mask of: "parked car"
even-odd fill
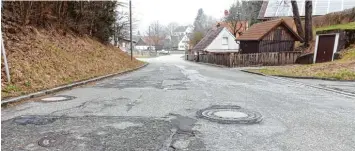
[[[162,50],[157,53],[162,54],[166,55],[171,53],[170,52],[165,50]]]

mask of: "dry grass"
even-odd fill
[[[6,33],[5,40],[5,44],[8,55],[8,60],[10,68],[12,83],[6,83],[2,81],[2,98],[7,97],[25,94],[74,82],[108,74],[124,71],[134,68],[143,64],[144,63],[137,60],[131,61],[129,56],[117,48],[115,47],[104,45],[101,43],[88,37],[78,37],[73,34],[60,35],[58,32],[52,32],[45,30],[38,31],[32,28],[32,33],[23,32],[12,34]],[[2,79],[6,78],[2,75]]]
[[[340,24],[328,26],[322,27],[317,28],[316,31],[320,31],[331,30],[355,30],[355,22],[349,22],[351,23]]]
[[[293,65],[289,66],[269,67],[258,70],[251,70],[249,71],[255,72],[259,72],[268,75],[278,75],[289,76],[310,77],[327,78],[331,79],[346,80],[355,80],[355,45],[354,45],[347,50],[342,51],[342,59],[332,62],[322,63],[307,65]]]

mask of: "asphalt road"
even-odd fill
[[[1,120],[1,150],[32,150],[36,151],[49,150],[93,150],[144,151],[155,150],[162,151],[169,150],[173,151],[184,150],[236,151],[243,150],[290,151],[294,150],[313,151],[355,151],[355,98],[350,96],[311,87],[290,81],[255,75],[242,72],[237,69],[222,68],[198,64],[182,60],[179,55],[172,55],[146,59],[150,64],[146,67],[135,72],[105,80],[92,85],[61,92],[54,95],[63,95],[75,97],[71,100],[54,102],[48,101],[41,101],[40,97],[26,103],[2,109]],[[262,114],[263,119],[260,123],[250,124],[224,124],[199,118],[195,112],[215,105],[239,106],[243,109]]]

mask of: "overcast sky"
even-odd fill
[[[166,25],[171,22],[176,22],[182,25],[192,24],[197,14],[198,9],[201,8],[204,10],[205,14],[212,16],[218,19],[224,16],[224,10],[228,9],[231,4],[237,0],[132,0],[133,11],[134,17],[139,20],[138,25],[138,29],[142,34],[147,30],[150,23],[157,20],[162,24]],[[126,1],[128,4],[128,0],[123,0]]]

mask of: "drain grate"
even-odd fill
[[[33,124],[36,125],[44,125],[52,123],[58,119],[58,118],[51,117],[37,116],[22,116],[15,118],[13,121],[13,122],[18,124],[21,125]]]
[[[63,95],[57,95],[59,96],[55,96],[41,99],[41,101],[48,102],[54,102],[67,101],[77,98],[73,96]]]
[[[206,119],[210,121],[216,122],[224,124],[253,124],[258,123],[262,121],[262,117],[260,113],[255,112],[244,109],[243,109],[239,106],[216,105],[215,105],[208,108],[197,111],[197,117],[200,118]]]
[[[49,135],[42,138],[38,141],[38,145],[44,147],[54,147],[60,145],[64,143],[66,137],[64,136],[66,135],[58,134],[49,134]]]

